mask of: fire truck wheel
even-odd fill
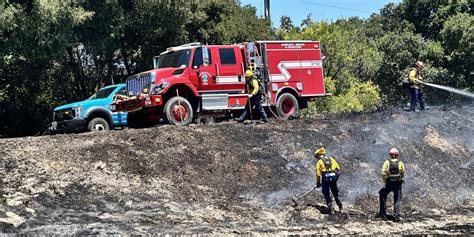
[[[108,123],[105,119],[98,117],[95,118],[89,121],[88,126],[88,131],[100,131],[109,130],[110,128],[109,124]]]
[[[292,94],[288,93],[284,93],[278,97],[276,105],[276,109],[279,116],[285,119],[287,119],[291,117],[297,117],[298,115],[299,105],[297,100]]]
[[[175,96],[168,100],[165,105],[164,109],[165,117],[168,122],[173,125],[187,125],[191,123],[193,118],[193,111],[192,107],[190,103],[186,98],[182,97]]]

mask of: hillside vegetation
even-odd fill
[[[399,4],[389,4],[367,19],[354,18],[337,20],[333,22],[314,22],[310,16],[298,26],[294,25],[289,17],[282,17],[279,28],[270,27],[267,21],[257,16],[255,8],[232,0],[211,1],[122,1],[68,0],[64,1],[10,0],[0,2],[0,137],[32,135],[43,132],[51,120],[52,109],[61,104],[85,99],[102,86],[122,82],[128,76],[151,68],[152,58],[170,46],[197,41],[209,44],[230,44],[244,41],[282,39],[308,39],[321,41],[324,56],[324,71],[327,83],[335,96],[320,100],[310,106],[306,113],[361,111],[370,110],[376,107],[405,103],[405,93],[400,86],[400,79],[404,70],[419,59],[426,63],[425,77],[427,81],[469,90],[473,89],[474,30],[473,1],[437,1],[405,0]],[[433,89],[427,89],[428,104],[443,103],[461,98]]]

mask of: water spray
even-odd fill
[[[436,84],[424,82],[419,80],[417,81],[425,85],[440,89],[444,90],[461,95],[474,99],[474,94],[468,91],[457,89],[450,87]]]

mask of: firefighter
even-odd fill
[[[332,206],[332,202],[330,193],[331,191],[340,211],[343,209],[342,203],[339,198],[339,191],[337,183],[339,176],[339,172],[340,168],[336,160],[332,157],[327,157],[326,154],[325,148],[322,147],[314,152],[315,158],[317,159],[316,166],[316,174],[317,188],[322,187],[322,192],[325,198],[329,214],[333,214],[334,210]]]
[[[423,62],[419,61],[417,61],[414,68],[411,69],[409,73],[409,80],[410,86],[409,90],[411,99],[410,100],[410,111],[414,111],[416,110],[417,100],[419,101],[420,107],[420,111],[423,111],[425,108],[425,100],[421,82],[423,80],[422,73],[421,73],[424,67],[424,66]]]
[[[386,211],[386,201],[389,193],[393,191],[394,209],[394,221],[396,222],[400,221],[400,203],[402,195],[402,188],[403,178],[405,174],[405,169],[404,165],[402,161],[398,159],[399,153],[398,149],[392,148],[389,152],[390,158],[385,161],[382,167],[381,174],[384,186],[379,192],[380,209],[379,214],[383,220],[387,220]]]
[[[261,103],[261,94],[259,91],[259,87],[257,79],[254,76],[254,74],[252,70],[247,70],[245,73],[246,83],[249,95],[250,105],[247,105],[244,111],[241,115],[237,120],[239,122],[243,122],[247,114],[251,112],[251,107],[255,106],[255,108],[260,114],[261,118],[263,122],[268,122],[267,116]]]

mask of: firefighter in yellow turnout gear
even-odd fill
[[[254,74],[252,70],[247,70],[245,73],[246,82],[247,86],[249,99],[250,101],[250,105],[247,105],[244,111],[241,115],[237,120],[239,122],[243,122],[246,116],[252,111],[250,107],[251,107],[255,106],[255,110],[259,112],[262,120],[264,122],[268,122],[267,116],[262,105],[261,100],[261,94],[259,91],[259,85],[257,80],[254,76]]]
[[[394,221],[400,221],[400,203],[402,195],[402,188],[403,178],[405,175],[405,170],[404,163],[398,159],[399,153],[398,149],[392,148],[389,153],[390,158],[385,161],[382,167],[381,174],[384,186],[379,192],[380,209],[379,214],[383,220],[387,220],[386,211],[386,201],[389,193],[393,191],[394,209]]]
[[[417,101],[419,101],[420,109],[422,112],[425,108],[425,99],[421,81],[423,81],[422,70],[424,69],[424,65],[423,62],[420,61],[416,62],[415,67],[410,70],[409,74],[410,90],[409,88],[410,94],[410,108],[411,112],[416,110]]]
[[[316,160],[317,158],[316,167],[316,175],[317,187],[322,187],[322,192],[325,198],[329,213],[332,214],[335,212],[332,206],[332,202],[330,194],[331,191],[340,211],[343,209],[342,203],[339,198],[339,190],[337,184],[340,169],[339,165],[333,157],[326,157],[326,152],[324,148],[319,148],[314,153]]]

